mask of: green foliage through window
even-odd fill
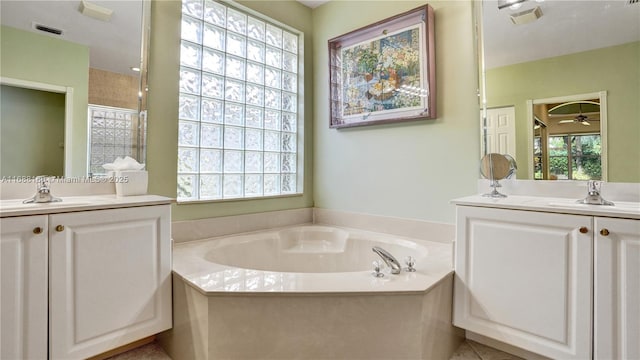
[[[600,180],[602,176],[601,151],[601,137],[599,134],[579,135],[569,134],[560,136],[550,136],[548,140],[549,158],[549,173],[559,179],[582,180]]]

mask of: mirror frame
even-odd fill
[[[480,158],[489,152],[485,141],[483,141],[487,134],[487,111],[486,86],[484,44],[483,35],[484,37],[482,18],[482,0],[472,2],[472,9],[476,39],[474,44],[477,56],[478,84],[477,94],[480,107],[481,125],[480,132],[480,149],[479,158]],[[479,174],[479,178],[483,177]]]
[[[599,98],[600,106],[600,128],[601,150],[601,181],[608,181],[607,160],[607,91],[600,91],[598,92],[572,95],[541,99],[530,99],[526,101],[527,113],[527,145],[528,149],[527,158],[527,162],[528,174],[534,174],[534,147],[533,140],[534,136],[533,132],[534,124],[533,106],[537,104],[554,103],[559,103],[573,101],[585,100]]]

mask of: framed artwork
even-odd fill
[[[417,8],[334,38],[328,41],[330,74],[330,127],[339,128],[422,119],[436,119],[435,66],[434,19],[433,10],[428,4]]]

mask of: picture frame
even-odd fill
[[[435,57],[434,13],[431,6],[424,5],[334,38],[328,41],[329,56],[330,128],[340,128],[415,120],[436,118]]]

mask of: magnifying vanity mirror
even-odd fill
[[[483,194],[482,196],[494,198],[503,198],[508,196],[501,193],[497,189],[500,187],[499,180],[510,178],[517,169],[515,161],[510,155],[506,155],[494,153],[489,153],[484,155],[480,162],[480,172],[483,178],[488,179],[490,182],[491,192]]]
[[[101,164],[110,163],[118,156],[130,156],[145,163],[146,111],[146,58],[149,32],[150,0],[41,0],[37,1],[3,0],[1,4],[1,99],[0,138],[1,146],[0,177],[47,175],[73,177],[99,175],[105,172]]]
[[[520,165],[515,176],[519,179],[556,180],[601,180],[617,182],[640,182],[640,66],[640,3],[631,1],[484,0],[476,5],[481,73],[482,116],[480,120],[481,156],[491,153],[510,154]]]

